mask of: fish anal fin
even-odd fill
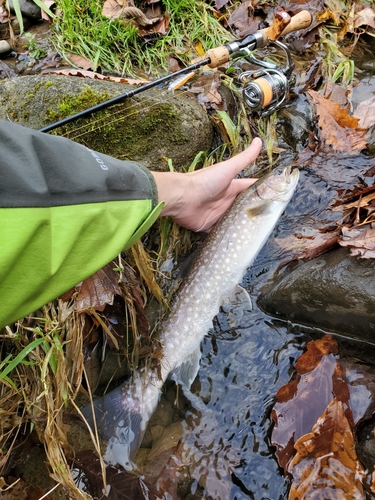
[[[251,299],[248,293],[244,288],[237,284],[232,290],[222,297],[222,307],[223,311],[227,314],[227,318],[230,325],[232,327],[238,326],[241,320],[244,311],[252,311],[252,304]]]
[[[171,376],[176,383],[183,385],[189,389],[190,389],[191,385],[196,377],[199,370],[201,356],[201,352],[200,343],[189,355],[184,358],[182,363],[172,372]]]

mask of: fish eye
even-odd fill
[[[280,167],[279,167],[275,169],[274,172],[275,175],[282,175],[284,171],[284,169]]]

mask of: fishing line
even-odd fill
[[[132,117],[138,114],[142,110],[148,111],[154,107],[159,106],[160,104],[172,102],[175,96],[167,90],[160,94],[160,98],[169,93],[171,95],[161,102],[152,102],[152,98],[149,98],[150,104],[139,102],[141,103],[135,103],[133,107],[135,108],[133,111],[126,114],[126,109],[120,109],[116,111],[112,111],[111,116],[114,116],[124,114],[116,119],[115,119],[108,122],[108,116],[103,116],[84,124],[81,126],[60,135],[64,137],[68,136],[70,138],[75,139],[83,136],[101,128],[105,126],[120,122]],[[83,133],[70,137],[70,134],[72,134],[86,128],[90,128],[91,129],[83,132]],[[179,95],[183,96],[191,91],[189,90],[179,91]],[[121,105],[121,103],[113,106]],[[102,124],[99,122],[103,122]],[[90,127],[94,126],[94,128]]]

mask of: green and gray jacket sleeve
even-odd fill
[[[152,175],[137,163],[121,161],[93,151],[63,138],[44,134],[4,121],[0,121],[0,246],[0,328],[32,312],[100,269],[124,249],[134,243],[153,223],[161,211],[162,204],[157,205],[157,191]]]

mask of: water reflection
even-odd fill
[[[321,337],[321,332],[298,327],[272,318],[260,311],[256,304],[256,299],[263,286],[271,279],[278,266],[285,257],[283,249],[271,238],[244,279],[243,284],[250,294],[253,301],[253,312],[245,311],[239,324],[234,329],[222,311],[215,319],[213,328],[202,344],[202,359],[198,378],[192,388],[195,398],[191,402],[192,408],[186,416],[185,425],[187,433],[185,450],[188,456],[191,476],[194,480],[191,492],[195,498],[209,498],[227,500],[264,499],[275,500],[287,498],[289,484],[279,467],[270,439],[272,424],[270,416],[275,396],[279,388],[288,382],[292,376],[294,363],[301,353],[305,344],[315,336]],[[273,237],[283,238],[308,226],[319,225],[324,221],[331,222],[339,218],[339,214],[332,212],[328,206],[336,195],[336,190],[327,186],[326,182],[313,172],[302,172],[299,189],[274,232]],[[348,351],[354,344],[357,354],[365,349],[354,341],[346,342],[342,339]]]

